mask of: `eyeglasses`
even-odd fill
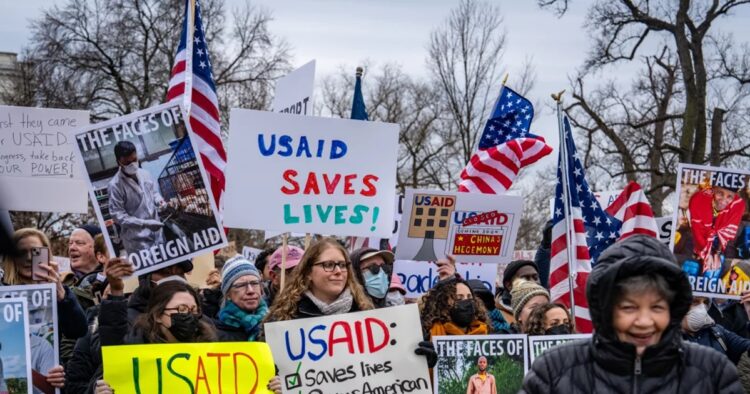
[[[333,272],[337,267],[343,271],[347,269],[352,263],[348,261],[324,261],[318,262],[313,264],[313,266],[321,266],[325,272]]]
[[[165,308],[164,311],[176,311],[183,314],[188,313],[192,313],[193,315],[200,316],[201,313],[198,307],[199,306],[190,306],[183,304],[181,304],[176,307],[170,308]]]
[[[249,287],[256,289],[260,287],[262,282],[258,281],[248,281],[246,282],[240,282],[232,284],[231,287],[233,289],[241,289],[243,290]]]

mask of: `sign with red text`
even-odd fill
[[[223,393],[273,393],[266,387],[275,374],[274,362],[268,345],[260,342],[215,342],[213,343],[188,343],[106,346],[102,347],[102,355],[104,379],[116,393]]]
[[[517,196],[448,192],[444,191],[407,189],[403,216],[396,255],[397,260],[434,261],[453,254],[458,262],[484,263],[506,263],[512,260],[516,237],[520,224],[523,202],[522,198]]]
[[[395,124],[304,116],[232,108],[230,116],[230,138],[228,144],[227,184],[224,199],[225,208],[224,223],[227,227],[356,236],[387,237],[391,234],[395,194],[395,180],[399,127]]]
[[[418,308],[416,304],[412,304],[362,312],[318,317],[314,319],[301,319],[265,324],[266,341],[271,347],[285,393],[317,394],[332,393],[407,393],[426,394],[431,392],[426,358],[413,353],[422,339]]]

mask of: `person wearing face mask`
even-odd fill
[[[400,291],[396,290],[391,290],[391,285],[393,278],[393,265],[394,257],[393,253],[387,250],[380,250],[366,247],[354,251],[351,255],[352,267],[358,281],[364,287],[367,294],[376,308],[381,308],[391,306],[404,305],[404,298]]]
[[[491,324],[491,333],[508,334],[512,333],[512,329],[509,323],[505,319],[503,314],[496,306],[494,298],[492,293],[482,281],[478,279],[471,279],[466,281],[470,287],[474,296],[480,299],[488,312],[488,316]]]
[[[138,167],[138,156],[135,145],[128,141],[119,141],[114,148],[114,153],[119,169],[108,184],[109,207],[110,215],[120,230],[120,238],[124,247],[128,254],[136,252],[164,242],[163,225],[158,214],[158,209],[163,208],[167,205],[159,192],[157,184],[153,180],[148,172]]]
[[[224,296],[222,307],[218,315],[216,326],[219,333],[219,338],[223,341],[255,341],[260,333],[261,323],[268,311],[268,307],[262,296],[262,274],[251,262],[239,255],[228,260],[224,266],[222,271],[221,290]]]
[[[701,297],[694,297],[690,309],[683,320],[681,325],[684,340],[712,348],[724,354],[736,365],[744,353],[750,349],[750,340],[743,338],[719,325],[708,315],[707,305],[708,299]]]
[[[567,335],[576,333],[573,321],[567,309],[564,305],[557,303],[547,303],[534,307],[528,319],[528,335]]]
[[[485,335],[489,333],[488,317],[483,303],[479,298],[475,298],[467,282],[459,278],[441,281],[427,292],[420,302],[422,326],[424,334],[426,340],[430,340],[432,336],[443,335]]]

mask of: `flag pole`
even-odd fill
[[[193,50],[195,26],[195,12],[196,0],[189,0],[186,2],[187,12],[187,25],[185,41],[186,46],[185,51],[185,86],[182,98],[183,98],[183,106],[186,114],[189,118],[191,109],[192,81],[193,59]]]
[[[556,94],[552,94],[552,98],[556,101],[556,105],[558,121],[560,145],[561,149],[560,156],[562,191],[566,230],[566,250],[568,259],[570,304],[570,311],[571,315],[575,320],[575,300],[574,293],[576,272],[574,262],[576,252],[574,238],[575,234],[572,217],[570,210],[570,188],[568,175],[567,150],[567,144],[565,140],[565,134],[562,105],[562,99],[564,90]]]

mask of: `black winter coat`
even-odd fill
[[[720,325],[713,325],[705,327],[693,334],[683,334],[683,339],[687,341],[712,348],[725,355],[736,365],[739,361],[741,357],[746,351],[750,350],[750,340],[742,337],[726,329]]]
[[[679,324],[690,307],[692,296],[690,285],[667,248],[652,237],[636,235],[615,244],[603,252],[587,281],[587,296],[591,318],[596,331],[592,339],[569,343],[549,350],[536,360],[524,380],[521,393],[743,393],[734,365],[723,355],[712,349],[682,341]],[[670,306],[670,321],[658,344],[647,347],[641,356],[637,357],[635,345],[618,341],[612,322],[612,315],[616,284],[627,277],[649,274],[662,276],[676,295]]]

